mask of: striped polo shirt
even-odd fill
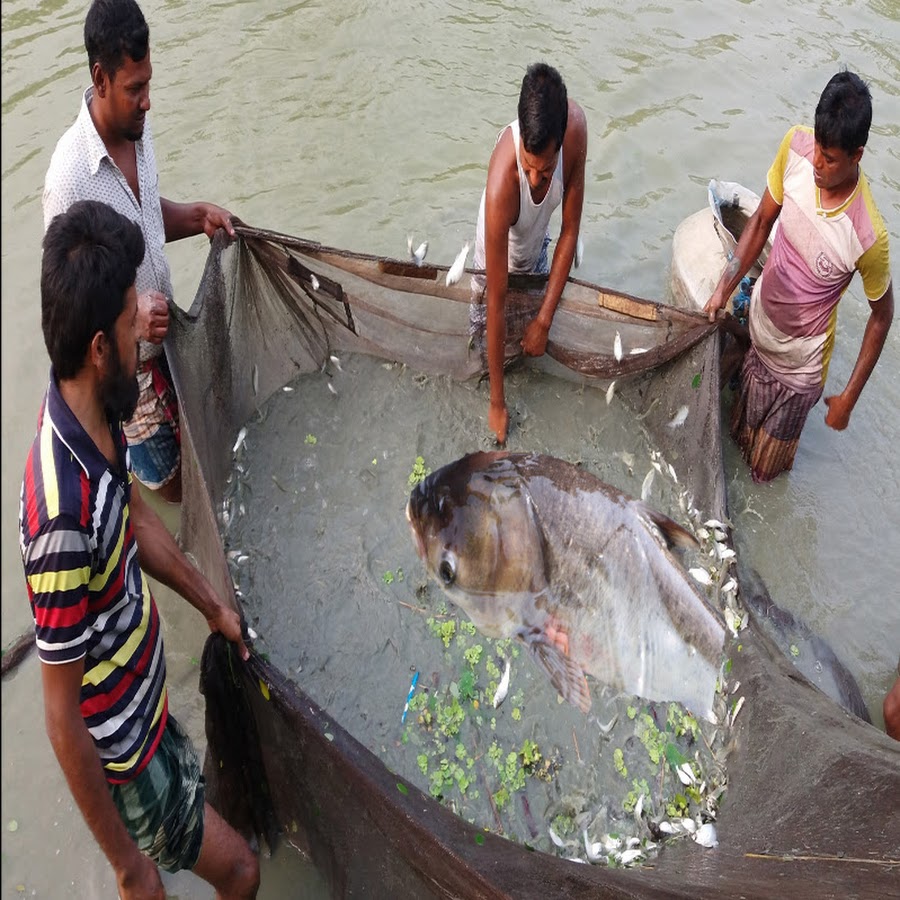
[[[891,281],[888,233],[873,199],[864,173],[860,169],[857,185],[848,198],[835,209],[822,208],[819,188],[814,183],[813,158],[815,143],[813,130],[798,125],[788,131],[766,178],[771,197],[781,206],[778,229],[765,268],[755,287],[750,310],[751,338],[761,359],[777,379],[791,389],[803,393],[821,390],[825,382],[835,339],[838,302],[858,269],[866,297],[873,302],[884,296]]]
[[[158,611],[141,568],[129,508],[132,475],[125,437],[118,425],[112,432],[119,460],[112,467],[65,403],[52,374],[39,417],[37,432],[27,460],[20,501],[20,545],[34,621],[38,652],[43,664],[61,664],[85,659],[80,701],[82,715],[97,748],[109,783],[129,782],[146,766],[158,746],[167,718],[166,671]]]

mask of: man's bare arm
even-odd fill
[[[867,322],[857,360],[847,384],[840,394],[826,397],[825,402],[828,408],[825,419],[826,425],[837,430],[844,430],[849,423],[850,417],[862,391],[870,376],[880,356],[894,317],[894,301],[892,284],[889,284],[885,294],[876,301],[870,301],[870,315]]]
[[[235,237],[231,212],[214,204],[203,201],[188,203],[177,203],[160,197],[166,242],[170,242],[204,233],[211,239],[219,228],[224,228],[230,237]]]
[[[84,670],[84,659],[75,662],[57,665],[41,664],[46,728],[50,741],[73,796],[86,823],[115,871],[120,893],[123,897],[135,896],[164,898],[165,894],[156,865],[141,853],[128,832],[112,799],[100,759],[80,711],[80,692]]]
[[[143,499],[136,480],[132,484],[129,508],[137,545],[140,565],[145,572],[174,590],[205,616],[211,631],[220,631],[224,637],[236,645],[242,659],[246,660],[250,655],[242,640],[240,618],[237,612],[219,599],[209,582],[195,566],[185,556],[164,524]]]
[[[743,277],[757,260],[781,211],[781,207],[774,201],[767,187],[759,205],[744,228],[732,258],[728,263],[712,296],[705,306],[710,321],[715,321],[718,311],[724,308]]]
[[[519,213],[518,174],[515,165],[515,151],[511,133],[508,128],[493,151],[489,166],[485,198],[485,252],[487,307],[486,337],[490,391],[489,426],[500,444],[505,443],[508,427],[508,413],[505,402],[504,371],[506,336],[505,304],[508,285],[508,234]]]

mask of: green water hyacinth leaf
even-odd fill
[[[406,785],[400,782],[397,783],[397,788],[400,793],[404,795],[408,795],[408,789]]]
[[[702,380],[702,373],[698,372],[693,377],[691,383],[692,389],[697,390],[701,386]]]
[[[460,678],[458,684],[458,696],[461,701],[472,701],[475,697],[475,675],[471,670],[463,673]]]
[[[665,748],[665,756],[668,763],[674,771],[689,761],[674,743],[668,742]]]

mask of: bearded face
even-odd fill
[[[116,341],[112,340],[110,344],[110,371],[105,375],[100,387],[101,397],[107,417],[110,422],[121,422],[128,421],[132,416],[136,408],[139,395],[139,390],[136,369],[130,376],[126,373]]]

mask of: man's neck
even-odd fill
[[[95,90],[88,107],[88,111],[97,132],[108,152],[113,159],[117,159],[121,155],[125,153],[134,153],[134,142],[118,134],[109,127],[103,114],[102,101],[98,100]]]
[[[59,379],[58,384],[60,395],[90,438],[111,465],[117,464],[118,458],[110,430],[109,422],[94,379],[83,372],[70,379]]]
[[[842,205],[853,193],[858,185],[860,174],[860,169],[857,164],[855,175],[836,188],[829,190],[820,189],[820,198],[821,206],[825,209],[834,209]]]

